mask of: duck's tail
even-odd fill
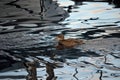
[[[81,45],[81,44],[85,44],[86,41],[84,40],[77,40],[77,43]]]

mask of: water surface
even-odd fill
[[[1,0],[0,3],[0,65],[0,80],[31,80],[29,79],[32,75],[33,80],[63,80],[120,80],[120,64],[118,63],[120,60],[120,10],[119,6],[115,2],[109,5],[109,2],[102,0],[89,0],[76,2],[76,0],[57,0],[59,1],[51,0],[14,0]],[[63,34],[66,38],[70,38],[81,39],[85,40],[85,44],[76,46],[73,48],[68,49],[58,50],[56,48],[57,41],[55,39],[58,34]],[[28,69],[32,67],[32,70]]]

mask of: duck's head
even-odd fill
[[[63,40],[64,40],[64,35],[62,34],[58,34],[60,35],[56,36],[56,40],[60,41]]]

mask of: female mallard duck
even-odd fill
[[[58,45],[55,47],[58,49],[71,48],[77,45],[79,45],[84,44],[83,40],[78,39],[74,39],[68,38],[70,39],[64,39],[64,35],[62,34],[58,35],[56,38],[58,41]]]

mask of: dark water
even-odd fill
[[[42,80],[120,80],[120,62],[119,64],[120,58],[120,8],[119,1],[115,0],[114,1],[108,0],[57,0],[59,1],[51,0],[0,0],[0,80],[37,80],[35,79]],[[76,46],[74,48],[59,50],[55,47],[58,42],[55,39],[58,34],[64,34],[65,38],[70,38],[81,39],[85,40],[85,44]]]

